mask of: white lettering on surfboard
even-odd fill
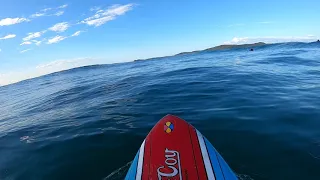
[[[165,150],[165,158],[166,158],[165,162],[166,166],[160,166],[157,170],[158,176],[158,180],[161,180],[163,176],[164,177],[168,178],[177,176],[178,174],[180,178],[180,180],[182,180],[181,169],[180,159],[179,152],[174,150],[169,150],[167,147]],[[165,173],[163,170],[165,170],[166,169]]]

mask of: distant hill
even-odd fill
[[[203,50],[194,51],[190,52],[183,52],[175,55],[183,55],[196,53],[204,51],[214,51],[223,50],[239,48],[251,48],[265,45],[267,44],[263,42],[259,42],[257,43],[249,44],[233,45],[221,45],[214,47]]]

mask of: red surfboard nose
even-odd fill
[[[160,180],[189,180],[197,179],[224,180],[237,180],[237,177],[220,155],[206,138],[190,124],[178,117],[171,115],[167,115],[158,122],[150,132],[142,144],[126,176],[126,180],[132,180],[130,179],[141,180],[157,179]]]
[[[158,122],[150,132],[145,141],[142,179],[207,179],[199,144],[195,128],[182,119],[172,115],[167,115]]]

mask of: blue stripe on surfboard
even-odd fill
[[[129,169],[125,178],[125,180],[134,180],[136,178],[137,168],[139,156],[140,150],[139,150],[136,155]]]
[[[210,158],[216,177],[217,180],[236,180],[238,179],[234,173],[221,156],[215,149],[211,143],[204,137],[204,138]]]
[[[238,179],[234,172],[231,169],[228,164],[227,164],[219,153],[217,153],[220,164],[226,180],[236,180]]]
[[[224,178],[220,167],[218,161],[216,154],[216,152],[213,148],[213,147],[203,135],[203,138],[206,145],[207,150],[209,155],[212,167],[214,171],[216,180],[224,180]]]

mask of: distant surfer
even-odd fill
[[[318,44],[320,41],[320,40],[317,40]]]
[[[255,50],[251,48],[250,51],[254,51]]]

